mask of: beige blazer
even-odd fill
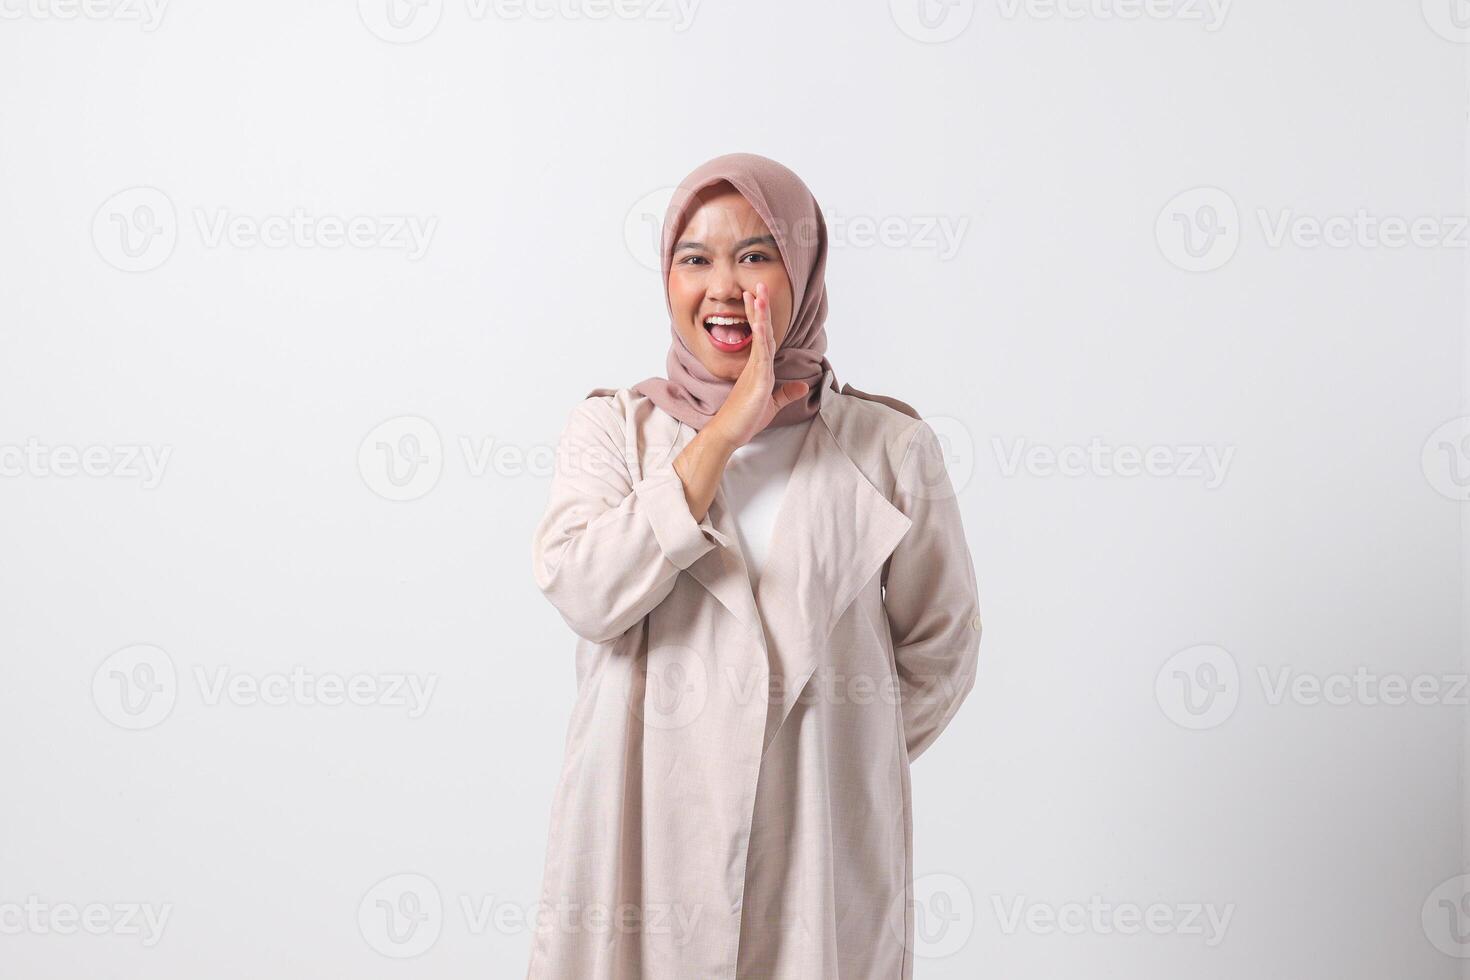
[[[910,765],[944,729],[973,685],[981,630],[974,568],[938,439],[929,424],[851,389],[833,391],[830,371],[778,513],[768,562],[753,593],[722,490],[703,521],[694,521],[672,461],[696,432],[628,389],[600,389],[576,407],[561,436],[549,504],[533,538],[534,579],[575,633],[577,692],[555,799],[528,976],[533,980],[803,980],[912,977],[913,936]]]

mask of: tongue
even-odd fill
[[[710,326],[709,330],[716,339],[723,343],[730,344],[739,344],[749,332],[749,328],[740,326],[715,324]]]

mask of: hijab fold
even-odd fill
[[[821,398],[820,384],[831,366],[825,356],[827,341],[825,329],[828,307],[824,278],[829,236],[822,211],[810,190],[794,172],[773,160],[747,152],[718,156],[698,167],[679,184],[666,212],[661,235],[662,276],[673,339],[666,361],[667,377],[651,377],[633,386],[633,390],[650,398],[660,409],[698,430],[714,417],[735,383],[712,375],[686,345],[674,324],[668,281],[676,239],[691,213],[700,206],[699,192],[721,182],[728,182],[749,201],[774,236],[793,291],[792,323],[773,358],[775,382],[805,381],[809,392],[778,411],[769,425],[786,425],[802,421],[817,413]]]

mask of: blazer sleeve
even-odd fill
[[[981,632],[975,571],[962,524],[958,502],[946,469],[942,448],[932,428],[922,420],[916,424],[900,467],[893,501],[914,523],[889,559],[883,600],[893,640],[906,745],[910,761],[918,758],[944,730],[974,685]]]
[[[711,525],[709,516],[697,523],[689,507],[682,483],[669,458],[652,471],[642,472],[625,436],[626,424],[610,397],[587,398],[574,409],[559,438],[548,506],[533,535],[534,580],[576,634],[594,642],[609,642],[637,624],[671,592],[679,573],[711,549],[731,542]]]

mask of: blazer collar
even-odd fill
[[[753,592],[735,525],[721,486],[710,508],[712,525],[729,538],[730,545],[710,550],[686,570],[742,624],[753,632],[766,654],[771,685],[764,746],[769,746],[813,672],[820,666],[827,639],[839,618],[896,547],[912,523],[864,474],[843,444],[851,398],[832,388],[832,369],[824,371],[818,414],[813,416],[778,509],[769,557]],[[681,423],[675,454],[692,438],[696,430]]]

